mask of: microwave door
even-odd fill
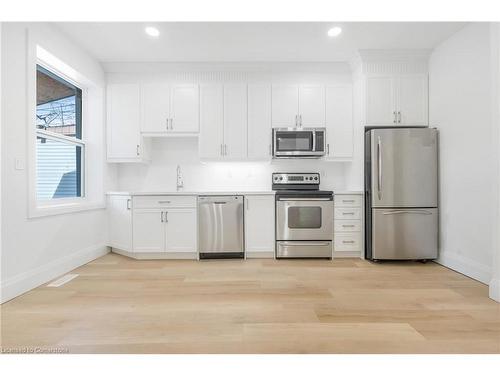
[[[314,143],[314,139],[312,131],[286,131],[275,130],[275,155],[278,156],[282,155],[287,156],[300,155],[310,153],[313,151]]]

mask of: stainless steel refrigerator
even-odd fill
[[[438,238],[438,137],[436,128],[372,128],[365,131],[365,211],[366,229],[365,254],[367,259],[378,260],[424,260],[437,258]]]

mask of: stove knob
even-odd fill
[[[280,182],[282,179],[283,181],[283,177],[279,177]]]
[[[317,175],[316,177],[314,177],[315,180],[319,180],[318,179]]]

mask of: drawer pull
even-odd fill
[[[343,212],[342,215],[353,215],[356,213],[352,212]]]
[[[351,228],[355,226],[356,225],[349,224],[351,225],[347,225],[346,224],[342,225],[342,227],[347,228]]]
[[[167,204],[171,203],[171,201],[167,201],[165,200],[163,201],[158,201],[159,204]]]
[[[356,201],[353,199],[343,199],[342,202],[345,203],[353,203]]]
[[[352,244],[356,242],[353,240],[343,240],[342,243],[347,244]]]

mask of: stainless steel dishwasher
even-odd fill
[[[200,259],[240,258],[244,258],[244,251],[243,196],[199,196],[198,201],[199,229],[199,243]]]

